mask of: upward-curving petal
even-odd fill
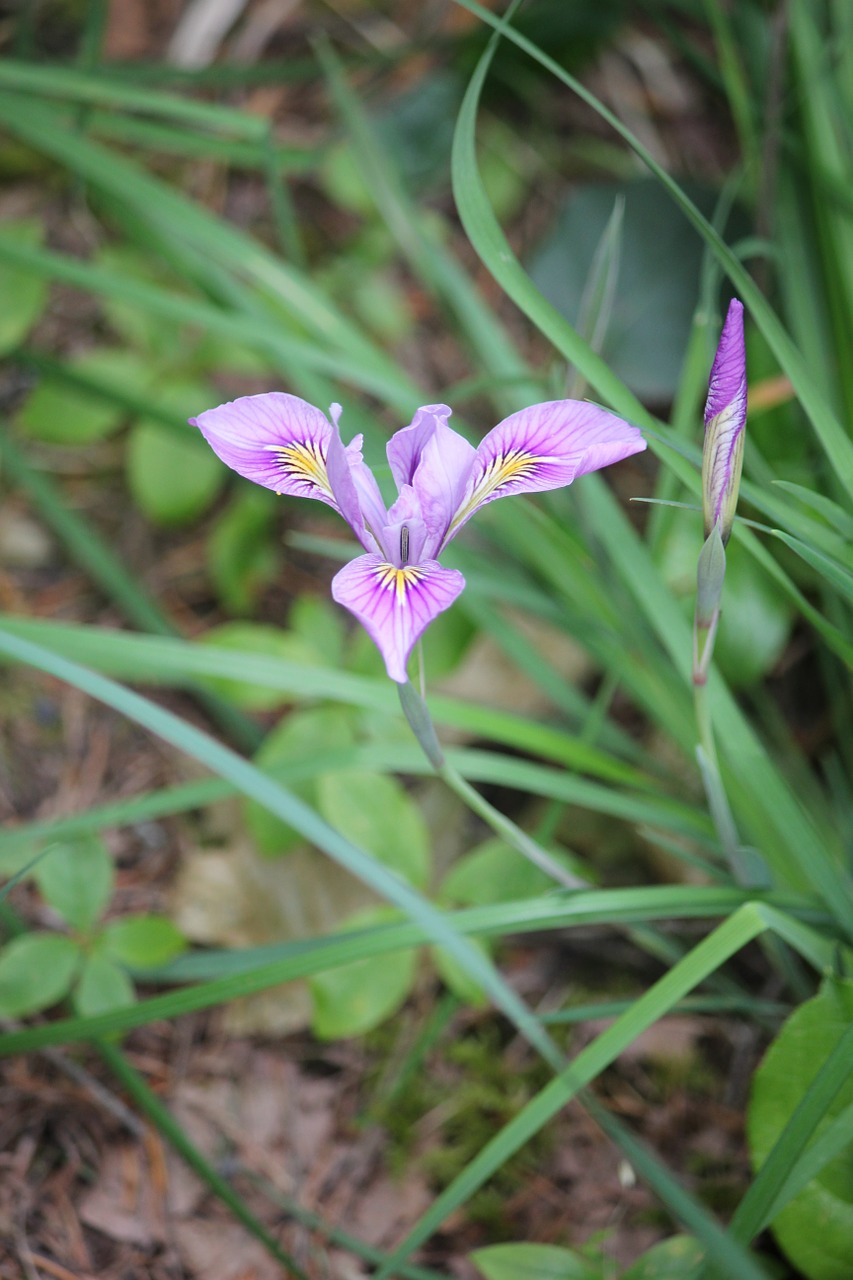
[[[406,665],[414,645],[430,623],[453,603],[464,587],[465,581],[460,571],[444,568],[432,559],[398,568],[377,555],[362,555],[342,568],[332,581],[332,597],[355,615],[374,641],[382,654],[389,677],[400,684],[407,681]]]
[[[486,435],[477,450],[466,495],[453,518],[449,536],[453,536],[478,508],[496,499],[518,493],[541,491],[565,486],[581,475],[618,461],[645,449],[646,445],[638,429],[604,409],[585,401],[563,400],[541,403],[511,415]]]
[[[198,427],[213,449],[226,465],[245,477],[278,493],[317,499],[339,510],[329,483],[326,463],[329,442],[336,430],[321,411],[298,397],[285,393],[273,392],[240,398],[200,414],[189,422]]]
[[[420,407],[416,412],[410,425],[395,432],[388,442],[386,448],[386,453],[393,477],[399,491],[405,486],[411,484],[424,446],[432,436],[439,425],[445,425],[452,412],[448,405],[441,404]]]

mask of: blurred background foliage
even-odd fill
[[[469,1251],[484,1277],[787,1275],[846,1280],[853,1251],[850,1172],[851,710],[853,299],[851,198],[853,9],[842,0],[526,2],[494,45],[498,5],[194,0],[39,0],[0,9],[0,352],[1,356],[0,650],[55,677],[9,668],[0,687],[3,916],[0,1053],[12,1057],[87,1040],[116,1084],[285,1274],[309,1275],[257,1185],[231,1185],[143,1078],[174,1050],[142,1039],[156,1020],[223,1006],[199,1035],[230,1053],[238,1035],[284,1036],[282,1054],[322,1054],[381,1133],[388,1165],[426,1183],[427,1195],[373,1249],[359,1237],[342,1246],[381,1275],[421,1274],[407,1258],[462,1209],[433,1259],[444,1268]],[[445,400],[474,440],[520,405],[565,395],[600,400],[647,431],[648,454],[536,502],[496,503],[447,555],[470,585],[424,641],[430,707],[457,769],[589,888],[565,894],[469,813],[420,758],[373,646],[328,601],[328,578],[352,550],[323,508],[272,495],[227,473],[185,420],[228,397],[283,388],[322,406],[342,402],[345,437],[363,430],[370,461],[419,404]],[[711,698],[724,782],[748,874],[733,875],[697,768],[690,673],[702,403],[724,306],[734,292],[746,303],[750,412],[740,519],[732,540]],[[560,1165],[549,1129],[581,1088],[583,1104],[669,1216],[601,1173]],[[638,1046],[643,1031],[693,1027],[684,1080]],[[550,1230],[521,1191],[535,1168],[561,1206],[577,1196],[585,1208]],[[287,1202],[288,1222],[335,1241],[324,1207]],[[666,1143],[678,1106],[694,1107],[695,1128]],[[726,1115],[713,1160],[701,1140]]]

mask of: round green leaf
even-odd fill
[[[823,1063],[853,1021],[853,980],[827,980],[819,994],[799,1007],[784,1024],[755,1075],[747,1127],[754,1168],[759,1170]],[[771,1226],[784,1252],[808,1280],[849,1280],[853,1255],[853,1154],[849,1150],[827,1163],[818,1176],[777,1215]],[[836,1096],[814,1136],[818,1138],[853,1101],[853,1072]]]
[[[364,1034],[382,1023],[402,1005],[411,989],[416,973],[416,951],[408,950],[395,953],[391,956],[378,956],[331,969],[310,977],[309,984],[314,1002],[312,1029],[317,1037],[330,1040]],[[391,909],[381,907],[366,910],[350,918],[344,927],[351,930],[363,929],[397,920],[399,915]]]
[[[166,964],[186,949],[186,938],[169,918],[152,915],[140,915],[109,922],[104,928],[98,940],[99,950],[110,958],[134,969],[154,968]]]
[[[258,766],[275,778],[277,767],[313,759],[317,761],[317,773],[323,771],[323,758],[351,745],[354,740],[352,715],[341,708],[315,708],[286,716],[266,738],[255,758]],[[246,824],[258,851],[267,855],[285,854],[304,841],[300,834],[256,803],[250,801],[245,804]],[[313,777],[297,782],[287,782],[289,790],[312,805],[316,803],[317,779]]]
[[[553,1245],[519,1243],[489,1246],[475,1251],[469,1256],[486,1280],[600,1280],[601,1271],[575,1251]]]
[[[135,501],[145,515],[157,525],[172,526],[190,522],[202,514],[218,494],[225,480],[226,472],[222,465],[200,436],[193,436],[189,426],[185,438],[155,422],[138,423],[131,431],[127,459],[128,482]]]
[[[155,523],[168,526],[186,523],[198,517],[212,502],[224,485],[228,472],[196,429],[188,425],[185,430],[170,429],[155,421],[142,420],[131,430],[126,464],[128,481],[133,496],[143,513]],[[215,401],[215,394],[202,383],[170,383],[158,389],[157,406],[183,420],[190,418]]]
[[[347,770],[324,774],[318,781],[317,800],[320,813],[347,838],[418,888],[425,889],[430,873],[430,843],[428,830],[418,807],[400,783],[386,776],[359,770]]]
[[[4,299],[0,312],[0,355],[5,355],[19,345],[39,318],[47,302],[49,286],[47,279],[26,270],[14,267],[11,263],[3,262],[0,266],[0,298]],[[4,239],[28,248],[40,245],[44,237],[43,224],[35,218],[4,221],[2,232]]]
[[[267,657],[308,664],[316,661],[316,655],[305,641],[298,636],[267,625],[235,621],[211,629],[200,638],[201,643]],[[239,672],[235,662],[235,678],[205,677],[205,683],[242,708],[251,711],[271,710],[292,700],[291,695],[276,689],[271,689],[259,684],[239,679]]]
[[[697,1277],[704,1258],[704,1251],[696,1239],[690,1236],[678,1235],[659,1243],[646,1252],[626,1271],[621,1275],[620,1280],[692,1280]]]
[[[0,1016],[12,1018],[40,1011],[56,1003],[70,990],[81,961],[81,952],[77,942],[63,935],[40,932],[34,932],[16,938],[0,951]]]
[[[96,952],[86,958],[78,985],[74,994],[74,1005],[80,1015],[91,1016],[133,1004],[135,1000],[134,988],[126,972],[102,953]]]
[[[481,906],[541,895],[554,889],[554,880],[500,839],[494,836],[457,860],[442,881],[440,895],[441,901],[462,906]],[[568,870],[576,870],[560,849],[549,849],[551,856]]]
[[[74,929],[82,933],[89,932],[108,904],[112,893],[114,876],[112,860],[100,838],[94,835],[52,847],[34,869],[34,877],[45,900]]]

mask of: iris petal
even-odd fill
[[[580,476],[643,450],[646,446],[639,430],[612,414],[588,402],[563,400],[542,403],[511,415],[486,435],[477,450],[466,496],[453,518],[449,536],[453,536],[477,509],[496,499],[518,493],[542,491],[566,486]]]
[[[414,645],[431,622],[452,604],[464,588],[465,580],[460,572],[442,567],[434,560],[398,567],[377,555],[362,555],[341,569],[332,581],[332,597],[354,615],[374,641],[382,654],[389,677],[400,684],[407,681],[406,664]]]
[[[298,397],[284,393],[274,392],[240,398],[200,414],[189,422],[198,427],[217,455],[231,468],[250,480],[279,493],[316,499],[339,510],[329,482],[326,465],[328,448],[334,429],[322,412]]]

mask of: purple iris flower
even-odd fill
[[[408,655],[430,622],[453,603],[465,585],[462,573],[438,564],[440,553],[478,509],[499,497],[563,487],[580,476],[645,449],[639,430],[591,403],[569,400],[541,403],[513,414],[488,433],[476,449],[446,424],[452,410],[442,404],[420,407],[409,426],[398,431],[387,443],[387,456],[399,496],[387,509],[373,474],[362,458],[360,435],[344,447],[338,428],[340,405],[332,405],[329,417],[298,397],[280,392],[242,398],[204,412],[190,422],[198,427],[219,457],[239,474],[278,493],[317,499],[335,509],[349,524],[365,552],[341,569],[332,581],[332,597],[356,616],[376,643],[392,680],[405,684]]]
[[[743,455],[744,431],[747,413],[747,384],[743,305],[736,299],[731,300],[709,378],[709,390],[704,413],[705,431],[702,474],[703,508],[706,539],[719,522],[723,545],[727,542],[731,532],[737,502]]]

